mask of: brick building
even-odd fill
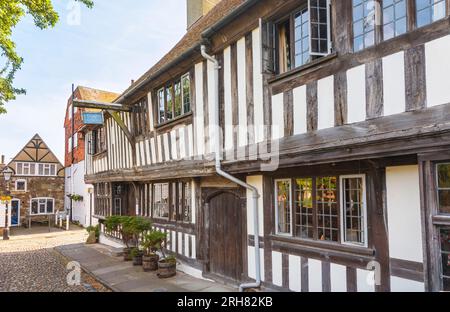
[[[85,141],[81,131],[84,126],[81,114],[85,111],[93,111],[88,109],[83,109],[73,108],[72,103],[72,97],[71,95],[67,103],[64,125],[65,131],[65,173],[66,178],[65,189],[65,201],[64,206],[67,211],[72,211],[72,220],[80,222],[81,225],[88,226],[92,224],[91,211],[93,211],[92,190],[92,185],[88,185],[84,183],[85,165]],[[85,87],[79,86],[74,91],[74,98],[80,100],[87,100],[103,102],[112,102],[119,95],[114,93]],[[78,195],[78,201],[73,200],[66,195]]]

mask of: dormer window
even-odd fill
[[[164,87],[157,91],[158,109],[158,124],[163,124],[171,121],[178,118],[191,112],[191,100],[190,79],[189,74],[185,74],[179,78],[169,83]]]

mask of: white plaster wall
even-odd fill
[[[231,83],[231,48],[227,47],[224,51],[224,111],[225,131],[224,135],[225,149],[229,150],[233,148],[233,125],[232,106]]]
[[[375,287],[374,276],[372,271],[358,269],[357,272],[357,291],[360,292],[373,292],[375,291]]]
[[[335,122],[334,121],[334,76],[329,76],[318,81],[318,130],[330,128],[334,127]]]
[[[246,73],[246,56],[245,37],[240,39],[237,43],[237,61],[238,83],[238,103],[239,119],[238,146],[246,146],[248,141],[247,124],[247,112],[246,89],[247,80]]]
[[[450,91],[448,78],[444,75],[450,72],[450,60],[449,56],[450,46],[450,35],[425,43],[426,72],[427,102],[428,107],[450,103]]]
[[[214,66],[215,66],[212,62],[208,61],[207,63],[208,89],[208,102],[209,126],[208,130],[209,138],[209,149],[206,153],[213,153],[215,144],[214,139],[215,138],[214,133],[216,125],[214,121],[214,114],[215,98],[216,92],[215,77],[215,73]]]
[[[183,254],[183,245],[182,243],[183,233],[181,232],[176,233],[178,234],[177,246],[177,250],[178,254],[184,255]]]
[[[272,254],[272,281],[274,285],[278,286],[282,286],[282,254],[278,252],[273,251]]]
[[[420,200],[419,169],[417,165],[412,166],[408,166],[390,167],[386,168],[387,211],[388,215],[389,245],[390,258],[393,258],[418,262],[423,262],[422,232],[420,206]]]
[[[248,276],[253,279],[256,279],[255,258],[255,247],[249,246],[248,247]],[[264,261],[264,249],[260,248],[260,263],[261,275],[261,279],[263,282],[265,278]]]
[[[272,98],[272,138],[275,140],[284,137],[284,97],[283,93],[279,93],[281,94],[274,95]]]
[[[259,27],[252,32],[252,37],[253,65],[253,77],[254,99],[254,115],[255,135],[255,139],[256,143],[264,141],[264,128],[260,126],[264,125],[264,116],[263,93],[263,79],[261,67],[261,35]]]
[[[365,65],[361,65],[347,71],[347,77],[348,107],[348,122],[349,124],[366,120],[366,96],[365,73]]]
[[[391,291],[394,292],[423,292],[425,291],[425,287],[424,283],[414,281],[392,276],[391,279]]]
[[[258,215],[259,223],[259,235],[264,237],[264,217],[263,194],[263,176],[248,176],[247,179],[247,183],[257,188],[260,196],[258,200],[258,205],[259,217]],[[254,224],[254,218],[253,197],[253,193],[247,189],[247,227],[248,235],[255,235]]]
[[[163,141],[165,157],[165,161],[169,161],[171,160],[170,156],[170,150],[169,141],[168,139],[169,133],[164,133],[163,136]]]
[[[289,286],[290,290],[298,292],[301,292],[301,258],[297,256],[289,255]]]
[[[204,141],[205,143],[204,135],[205,137],[204,122],[203,95],[203,63],[199,63],[195,65],[195,75],[196,109],[195,123],[196,127],[196,133],[197,137],[195,139],[196,144],[197,148],[196,155],[205,155],[205,146]]]
[[[344,266],[332,263],[330,267],[331,291],[334,292],[347,292],[347,270],[346,266]]]
[[[318,260],[313,259],[309,259],[308,262],[309,288],[309,292],[321,292],[323,291],[322,278],[322,262]]]
[[[383,65],[383,82],[384,104],[384,116],[387,116],[405,112],[406,108],[405,81],[404,53],[403,51],[398,53],[387,56],[382,59]]]
[[[293,99],[294,121],[294,135],[297,135],[307,133],[307,103],[306,90],[306,86],[301,86],[293,90]]]

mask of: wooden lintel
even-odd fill
[[[79,100],[75,99],[73,102],[74,107],[83,108],[99,109],[111,111],[116,111],[129,112],[131,111],[131,107],[129,107],[119,104],[106,103],[93,101]]]

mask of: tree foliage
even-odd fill
[[[0,0],[0,49],[1,53],[0,70],[0,114],[6,113],[4,106],[6,102],[16,99],[17,95],[26,93],[24,89],[14,87],[13,83],[15,74],[21,67],[23,60],[17,53],[15,44],[12,39],[12,32],[14,28],[25,15],[31,15],[37,28],[44,29],[54,27],[58,21],[59,17],[52,4],[52,0]],[[84,4],[89,8],[93,8],[93,0],[75,0]]]

